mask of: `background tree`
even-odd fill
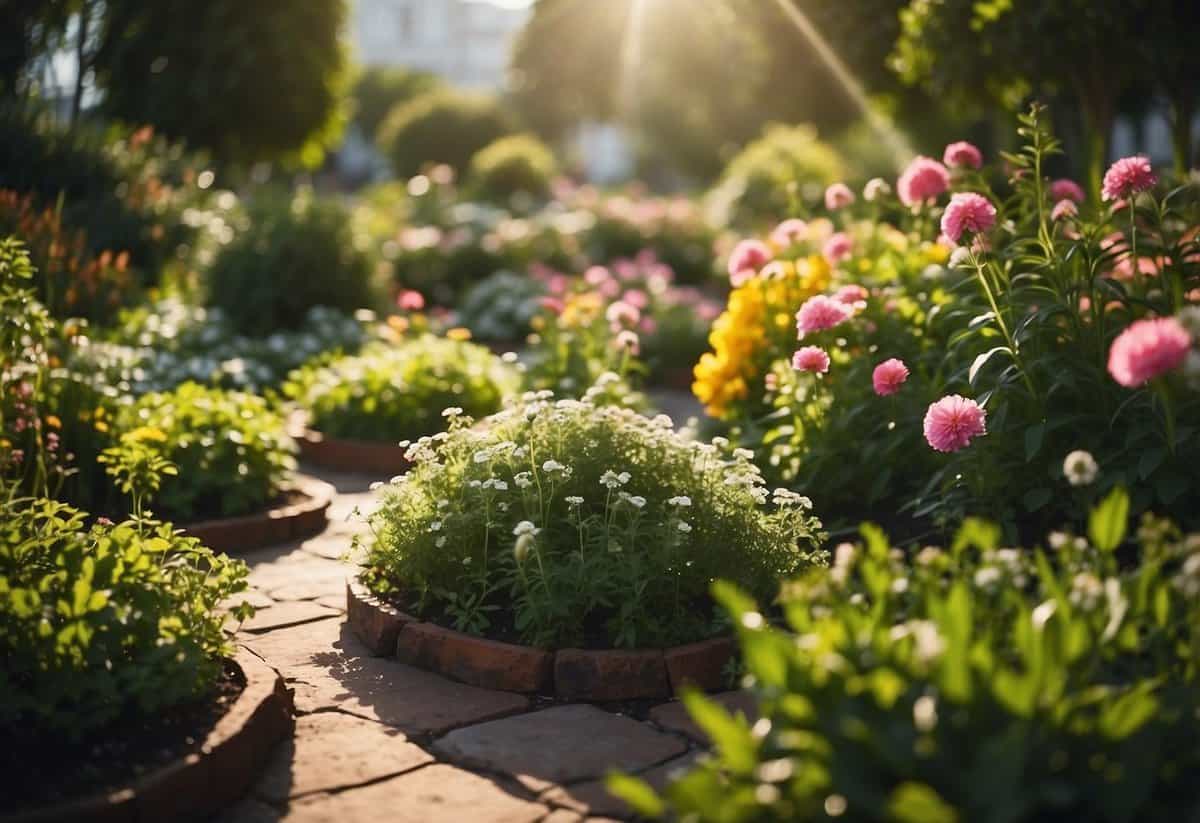
[[[437,77],[426,72],[397,67],[368,67],[361,70],[355,82],[351,95],[354,122],[367,140],[375,139],[379,127],[390,112],[398,106],[441,87]]]
[[[399,106],[389,114],[378,130],[378,142],[381,150],[390,160],[397,175],[404,177],[415,175],[427,164],[446,163],[460,173],[466,170],[474,154],[497,139],[512,133],[515,127],[506,111],[494,97],[446,89],[426,94]]]
[[[107,114],[137,124],[150,124],[160,132],[211,151],[219,161],[243,163],[296,157],[308,165],[319,164],[324,149],[338,136],[342,124],[346,62],[340,38],[347,18],[346,0],[308,0],[300,5],[288,0],[206,0],[198,3],[191,0],[106,0],[99,47],[95,62],[98,83],[104,91],[103,109]]]
[[[0,58],[0,94],[10,98],[27,90],[26,75],[35,60],[62,46],[71,15],[75,9],[76,0],[1,0],[0,5]]]

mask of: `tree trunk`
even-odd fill
[[[87,45],[90,17],[90,3],[85,0],[80,6],[78,32],[76,47],[77,68],[70,114],[70,122],[72,126],[77,122],[81,110],[83,90],[85,76],[88,69]]]

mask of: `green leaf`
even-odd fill
[[[1043,423],[1038,423],[1028,427],[1025,431],[1024,437],[1025,453],[1025,461],[1029,462],[1037,455],[1041,448],[1043,442],[1046,425]]]
[[[1144,450],[1138,462],[1137,472],[1140,478],[1145,479],[1149,477],[1161,464],[1166,454],[1166,449],[1162,447],[1151,447]]]
[[[951,806],[932,788],[925,784],[913,782],[904,782],[893,791],[888,802],[888,817],[900,823],[957,823],[959,817],[955,809]]]
[[[723,765],[734,774],[750,775],[756,767],[758,760],[756,743],[744,718],[732,716],[717,703],[708,699],[701,693],[693,689],[686,689],[682,697],[682,701],[689,714],[707,735],[720,755]]]
[[[1022,501],[1027,511],[1034,512],[1045,506],[1053,498],[1053,493],[1051,489],[1044,487],[1038,487],[1030,490],[1023,495]]]
[[[1130,505],[1128,493],[1122,487],[1115,487],[1089,515],[1088,531],[1091,542],[1102,551],[1114,551],[1121,543],[1125,535]]]
[[[975,378],[980,370],[995,353],[1002,352],[1011,353],[1007,346],[997,346],[979,355],[973,360],[968,373],[968,382],[974,386]]]
[[[627,803],[641,816],[649,818],[661,818],[665,813],[665,804],[650,785],[642,780],[633,776],[619,773],[610,773],[605,780],[606,787],[611,794],[622,799]]]
[[[1144,683],[1120,697],[1105,709],[1099,719],[1099,730],[1107,737],[1114,740],[1121,740],[1136,732],[1158,711],[1159,701],[1151,692],[1153,685],[1149,683]]]

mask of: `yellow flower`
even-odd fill
[[[471,339],[471,333],[468,329],[461,327],[456,327],[447,330],[446,337],[452,340],[459,341],[467,341]]]
[[[128,440],[134,442],[166,442],[168,438],[165,432],[155,427],[145,426],[140,426],[121,436],[123,440]]]
[[[95,430],[101,433],[106,433],[110,430],[108,424],[101,420],[97,420],[94,424]]]
[[[54,415],[48,415],[45,420],[47,426],[54,429],[61,429],[62,425],[60,418]]]

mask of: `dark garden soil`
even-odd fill
[[[212,693],[200,701],[171,708],[146,716],[128,716],[116,721],[106,729],[80,741],[71,741],[60,735],[45,734],[24,736],[19,732],[5,740],[0,749],[0,771],[3,775],[5,812],[15,812],[28,808],[54,804],[124,788],[142,775],[175,761],[200,747],[207,734],[228,711],[246,686],[244,675],[228,661]]]

